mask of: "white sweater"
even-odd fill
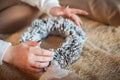
[[[52,7],[59,6],[60,6],[59,3],[59,1],[57,0],[21,0],[21,1],[30,5],[36,7],[40,10],[41,13],[45,13],[49,15],[50,15],[49,12],[49,11]],[[7,42],[0,40],[0,66],[2,64],[3,58],[6,51],[9,46],[11,46],[11,43],[9,42]]]

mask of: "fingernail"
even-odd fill
[[[37,43],[41,44],[41,40],[38,40]]]
[[[43,72],[46,72],[47,68],[43,68]]]
[[[69,8],[69,5],[64,6],[67,8]]]
[[[82,25],[80,24],[75,24],[80,27]]]
[[[80,25],[81,28],[83,24],[82,22],[79,23]]]
[[[88,15],[88,12],[85,12],[85,15]]]
[[[41,42],[41,40],[36,41],[39,42]]]

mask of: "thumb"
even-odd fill
[[[28,42],[24,42],[29,46],[34,46],[32,47],[39,46],[40,46],[41,42],[33,41],[26,41]]]

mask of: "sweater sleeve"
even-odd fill
[[[59,1],[57,0],[21,0],[21,1],[26,3],[32,6],[36,7],[40,9],[41,13],[45,13],[49,15],[50,15],[49,12],[51,8],[55,7],[59,7],[60,5],[59,6]]]
[[[9,46],[11,46],[11,43],[9,42],[7,42],[0,40],[0,66],[2,64],[3,58],[6,51]]]

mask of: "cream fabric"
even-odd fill
[[[90,15],[86,16],[90,18],[104,23],[107,24],[116,25],[114,26],[120,25],[120,0],[60,0],[61,4],[64,5],[70,5],[70,7],[73,7],[85,10],[89,12],[89,14]]]
[[[21,3],[19,2],[23,2],[35,7],[39,8],[41,12],[41,13],[45,13],[49,15],[50,15],[49,12],[49,11],[52,7],[59,6],[60,6],[59,3],[59,1],[57,0],[0,0],[0,11],[5,10],[3,9],[10,8],[8,7]]]
[[[21,1],[26,3],[30,5],[38,8],[39,10],[40,8],[41,13],[45,13],[49,15],[50,15],[49,12],[49,11],[52,7],[59,6],[60,6],[59,3],[59,1],[57,0],[21,0]]]
[[[0,66],[2,63],[2,61],[5,53],[7,49],[11,44],[11,43],[0,40]]]

